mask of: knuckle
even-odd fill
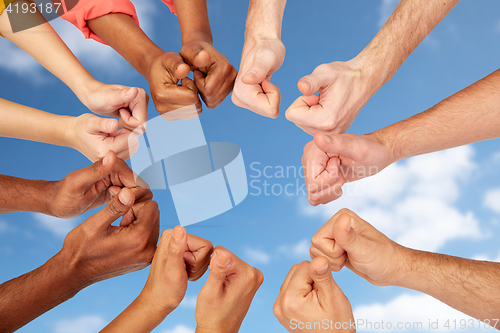
[[[124,209],[122,207],[116,200],[112,200],[108,205],[107,212],[110,216],[114,216],[123,214],[124,213]]]

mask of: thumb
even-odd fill
[[[328,154],[334,155],[338,155],[349,156],[356,150],[355,143],[353,139],[344,134],[338,134],[326,135],[319,132],[314,135],[314,141],[319,149],[323,151]]]
[[[348,254],[359,249],[361,238],[358,234],[362,227],[359,222],[359,219],[354,219],[350,214],[346,213],[341,213],[337,218],[332,227],[333,238]]]
[[[96,227],[107,227],[116,220],[120,217],[126,214],[132,207],[135,201],[135,197],[133,193],[130,189],[126,188],[122,188],[118,195],[115,195],[103,209],[94,215],[92,217],[92,221]]]
[[[320,67],[317,67],[312,74],[305,76],[299,80],[298,85],[298,89],[305,95],[312,95],[317,92],[320,88],[325,87],[329,85],[333,82],[335,78],[328,74],[325,70]]]
[[[116,161],[116,155],[114,151],[110,150],[106,154],[101,160],[97,161],[92,165],[88,167],[75,171],[76,178],[79,183],[80,184],[75,186],[77,187],[79,186],[87,190],[94,186],[101,187],[97,182],[110,175],[115,165]],[[105,184],[103,190],[108,187]]]
[[[204,50],[203,46],[198,43],[192,43],[187,45],[181,49],[180,53],[183,59],[188,63],[197,68],[201,68],[208,67],[211,62],[211,57],[209,53],[205,50]]]
[[[184,254],[187,249],[187,233],[184,227],[179,225],[174,228],[171,236],[168,248],[168,254],[166,262],[166,267],[168,267],[168,273],[176,277],[180,276],[187,275],[185,262],[184,259]]]
[[[242,78],[242,82],[246,84],[257,84],[262,83],[271,73],[270,72],[273,67],[275,63],[276,56],[270,51],[268,51],[270,54],[264,51],[260,52],[257,52],[253,62],[249,69],[245,73]]]
[[[117,119],[96,119],[98,122],[94,125],[97,125],[93,129],[92,128],[93,132],[113,133],[117,131],[119,126],[118,121]]]
[[[214,295],[221,294],[223,293],[225,280],[231,268],[233,263],[233,259],[231,253],[225,249],[218,247],[215,251],[211,259],[209,276],[205,285],[208,289],[209,288]]]
[[[128,103],[132,101],[136,98],[139,93],[139,89],[135,87],[123,87],[121,90],[121,96],[123,103]]]
[[[334,302],[330,302],[341,290],[334,280],[331,273],[328,259],[324,257],[315,257],[309,266],[309,273],[320,296],[319,297],[320,302],[324,302],[327,304],[320,304],[324,307],[332,308]]]

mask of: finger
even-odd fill
[[[279,115],[279,111],[280,93],[279,88],[267,81],[262,85],[246,85],[237,81],[236,82],[232,96],[232,100],[234,104],[240,107],[245,108],[266,117],[275,118]],[[267,88],[267,92],[263,91],[263,87]]]
[[[286,293],[289,293],[293,295],[301,297],[305,297],[312,291],[312,287],[313,281],[309,273],[309,268],[310,262],[306,261],[302,261],[297,267],[286,289]]]
[[[197,43],[191,43],[181,48],[180,54],[185,61],[192,66],[198,68],[198,69],[208,67],[211,63],[211,57],[209,53],[203,48],[201,44]]]
[[[216,64],[211,66],[206,76],[198,70],[194,70],[194,80],[202,98],[208,108],[215,108],[232,92],[237,73],[236,71],[228,61],[222,65]]]
[[[103,209],[91,217],[91,221],[95,224],[96,227],[106,228],[112,223],[120,217],[124,215],[131,209],[134,202],[134,196],[131,190],[127,188],[123,188]]]
[[[133,130],[138,127],[147,122],[147,110],[149,97],[143,89],[134,88],[125,89],[125,95],[128,100],[128,108],[121,108],[119,111],[120,116],[125,126],[131,130]]]
[[[183,257],[185,252],[187,249],[187,232],[182,226],[178,225],[174,229],[170,238],[168,249],[168,253],[166,262],[166,266],[168,270],[167,274],[179,280],[187,276],[186,267],[185,262]]]
[[[203,238],[192,235],[188,235],[188,249],[184,256],[188,269],[189,277],[190,281],[195,281],[201,277],[207,269],[210,262],[211,255],[213,252],[213,246],[211,242]]]
[[[89,127],[88,129],[90,133],[100,133],[98,132],[107,133],[113,133],[117,131],[118,131],[118,120],[116,119],[112,119],[102,118],[95,116],[93,116],[87,120],[87,124]]]
[[[102,160],[96,162],[92,165],[74,172],[79,176],[74,178],[80,183],[75,186],[77,188],[82,187],[87,192],[93,186],[98,194],[105,190],[108,186],[105,181],[99,182],[111,174],[116,162],[116,154],[112,151],[108,151]]]
[[[185,63],[183,59],[179,54],[175,53],[169,53],[169,56],[163,57],[162,62],[163,67],[175,78],[178,80],[185,78],[189,74],[190,70],[189,65]]]
[[[210,269],[209,276],[205,285],[204,288],[208,288],[214,296],[222,295],[224,291],[224,286],[228,275],[233,265],[234,259],[234,255],[227,250],[219,247],[212,257],[210,264]]]
[[[332,227],[332,234],[338,244],[349,254],[350,252],[354,253],[362,251],[364,252],[368,250],[369,246],[366,242],[365,238],[358,235],[361,233],[370,225],[352,212],[349,211],[348,213],[344,212],[337,217]]]
[[[324,257],[319,257],[314,259],[309,266],[309,274],[314,282],[314,286],[318,293],[318,301],[321,306],[325,309],[332,309],[335,305],[334,301],[339,295],[339,291],[342,295],[342,292],[334,280],[331,273],[328,260]]]
[[[328,257],[334,259],[341,257],[345,252],[344,248],[343,248],[337,243],[335,238],[334,231],[335,225],[338,220],[338,216],[334,216],[323,226],[317,232],[311,239],[312,246],[313,246],[323,253]]]
[[[261,83],[273,73],[271,71],[276,64],[276,54],[272,50],[268,49],[261,49],[256,52],[253,63],[250,66],[246,72],[242,77],[242,82],[246,84],[257,84]]]
[[[319,65],[313,72],[312,74],[305,76],[299,80],[298,85],[299,90],[305,95],[312,95],[320,89],[328,86],[332,84],[335,80],[335,76],[332,76],[332,73],[328,72]]]
[[[292,267],[285,278],[283,283],[281,287],[280,288],[280,294],[285,291],[288,286],[289,283],[291,278],[296,270],[298,266],[297,264],[296,264],[292,266]]]
[[[348,156],[355,152],[357,148],[356,143],[352,138],[347,135],[341,134],[326,135],[321,133],[316,133],[314,136],[314,141],[317,147],[326,153],[329,154]]]

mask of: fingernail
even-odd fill
[[[104,166],[109,163],[109,162],[111,158],[110,155],[112,155],[108,152],[103,159],[102,162]]]
[[[123,205],[128,205],[130,204],[132,200],[126,192],[122,190],[119,194],[118,197],[120,201]]]
[[[304,83],[309,91],[312,91],[313,89],[312,85],[309,81],[305,80],[301,81]]]
[[[325,140],[326,142],[330,142],[330,138],[322,133],[321,134]]]
[[[226,267],[230,265],[231,261],[231,257],[226,254],[218,252],[216,256],[216,261],[218,265],[222,267]]]
[[[250,77],[255,77],[257,75],[256,72],[252,71],[248,72],[244,75]]]
[[[347,232],[350,232],[352,228],[351,224],[353,223],[353,219],[351,216],[350,222],[347,228]]]
[[[174,229],[173,233],[173,237],[177,240],[179,241],[183,240],[185,232],[184,233],[184,228],[181,226],[176,226]]]
[[[321,275],[322,274],[326,273],[329,267],[329,264],[326,264],[325,266],[317,270],[316,269],[316,273]]]
[[[111,197],[117,196],[115,195],[119,192],[118,191],[116,188],[110,188],[109,192],[110,192]]]

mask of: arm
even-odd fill
[[[138,297],[116,318],[100,332],[122,332],[126,331],[140,333],[150,332],[164,320],[181,302],[184,297],[187,288],[188,280],[194,281],[200,278],[206,271],[213,248],[211,242],[195,236],[189,235],[183,227],[177,226],[172,230],[165,230],[162,235],[152,263],[149,276],[145,286]]]
[[[94,79],[73,54],[52,27],[38,11],[34,13],[26,13],[24,19],[32,21],[32,28],[16,33],[12,33],[9,20],[6,11],[0,15],[0,33],[29,54],[44,67],[67,85],[76,95],[82,103],[95,113],[111,116],[119,117],[127,127],[133,130],[147,120],[147,96],[144,90],[117,85],[106,85]]]
[[[0,285],[0,332],[13,332],[47,311],[70,298],[84,288],[96,282],[143,268],[149,265],[154,252],[159,230],[159,213],[156,203],[150,200],[152,196],[150,191],[135,188],[131,189],[126,188],[121,190],[103,210],[92,216],[69,233],[65,239],[62,250],[45,264],[34,271]],[[123,215],[120,226],[114,226],[110,224]]]
[[[332,134],[345,133],[356,117],[359,112],[373,95],[390,79],[410,54],[460,0],[432,0],[424,3],[418,0],[401,0],[394,12],[367,47],[355,58],[347,62],[335,62],[318,66],[313,73],[302,78],[298,83],[298,88],[304,95],[298,98],[287,110],[287,118],[308,133],[312,135],[319,131],[325,134]],[[319,96],[314,94],[319,91]]]
[[[366,135],[340,134],[323,135],[319,133],[315,134],[314,141],[306,144],[302,161],[306,171],[305,179],[310,203],[314,205],[327,203],[340,197],[342,193],[341,186],[346,182],[352,182],[376,174],[394,162],[417,155],[500,137],[500,97],[497,93],[500,89],[500,69],[442,101],[424,112]]]
[[[201,97],[208,108],[214,108],[220,104],[227,96],[232,91],[237,72],[231,64],[213,45],[213,41],[207,9],[207,4],[206,0],[174,0],[175,8],[179,21],[182,37],[183,48],[181,49],[180,54],[186,63],[190,65],[193,70],[194,80]]]
[[[344,265],[373,284],[381,286],[398,286],[419,291],[434,297],[456,309],[483,321],[488,320],[498,319],[500,314],[500,300],[497,296],[500,285],[500,263],[478,261],[406,248],[392,241],[354,213],[345,209],[340,211],[317,232],[312,238],[311,257],[325,256],[329,259],[332,270],[339,271]]]
[[[261,0],[251,0],[246,23],[245,40],[239,71],[232,97],[233,102],[238,106],[249,109],[264,116],[275,118],[279,115],[280,93],[279,88],[270,82],[271,75],[279,69],[285,58],[285,48],[281,40],[281,29],[286,0],[275,0],[271,1]]]
[[[110,150],[103,159],[88,167],[72,172],[60,181],[50,181],[30,180],[0,175],[0,214],[25,211],[37,212],[61,218],[72,218],[78,216],[86,211],[102,205],[110,200],[123,187],[137,187],[133,172],[123,160],[117,159],[115,153]]]

